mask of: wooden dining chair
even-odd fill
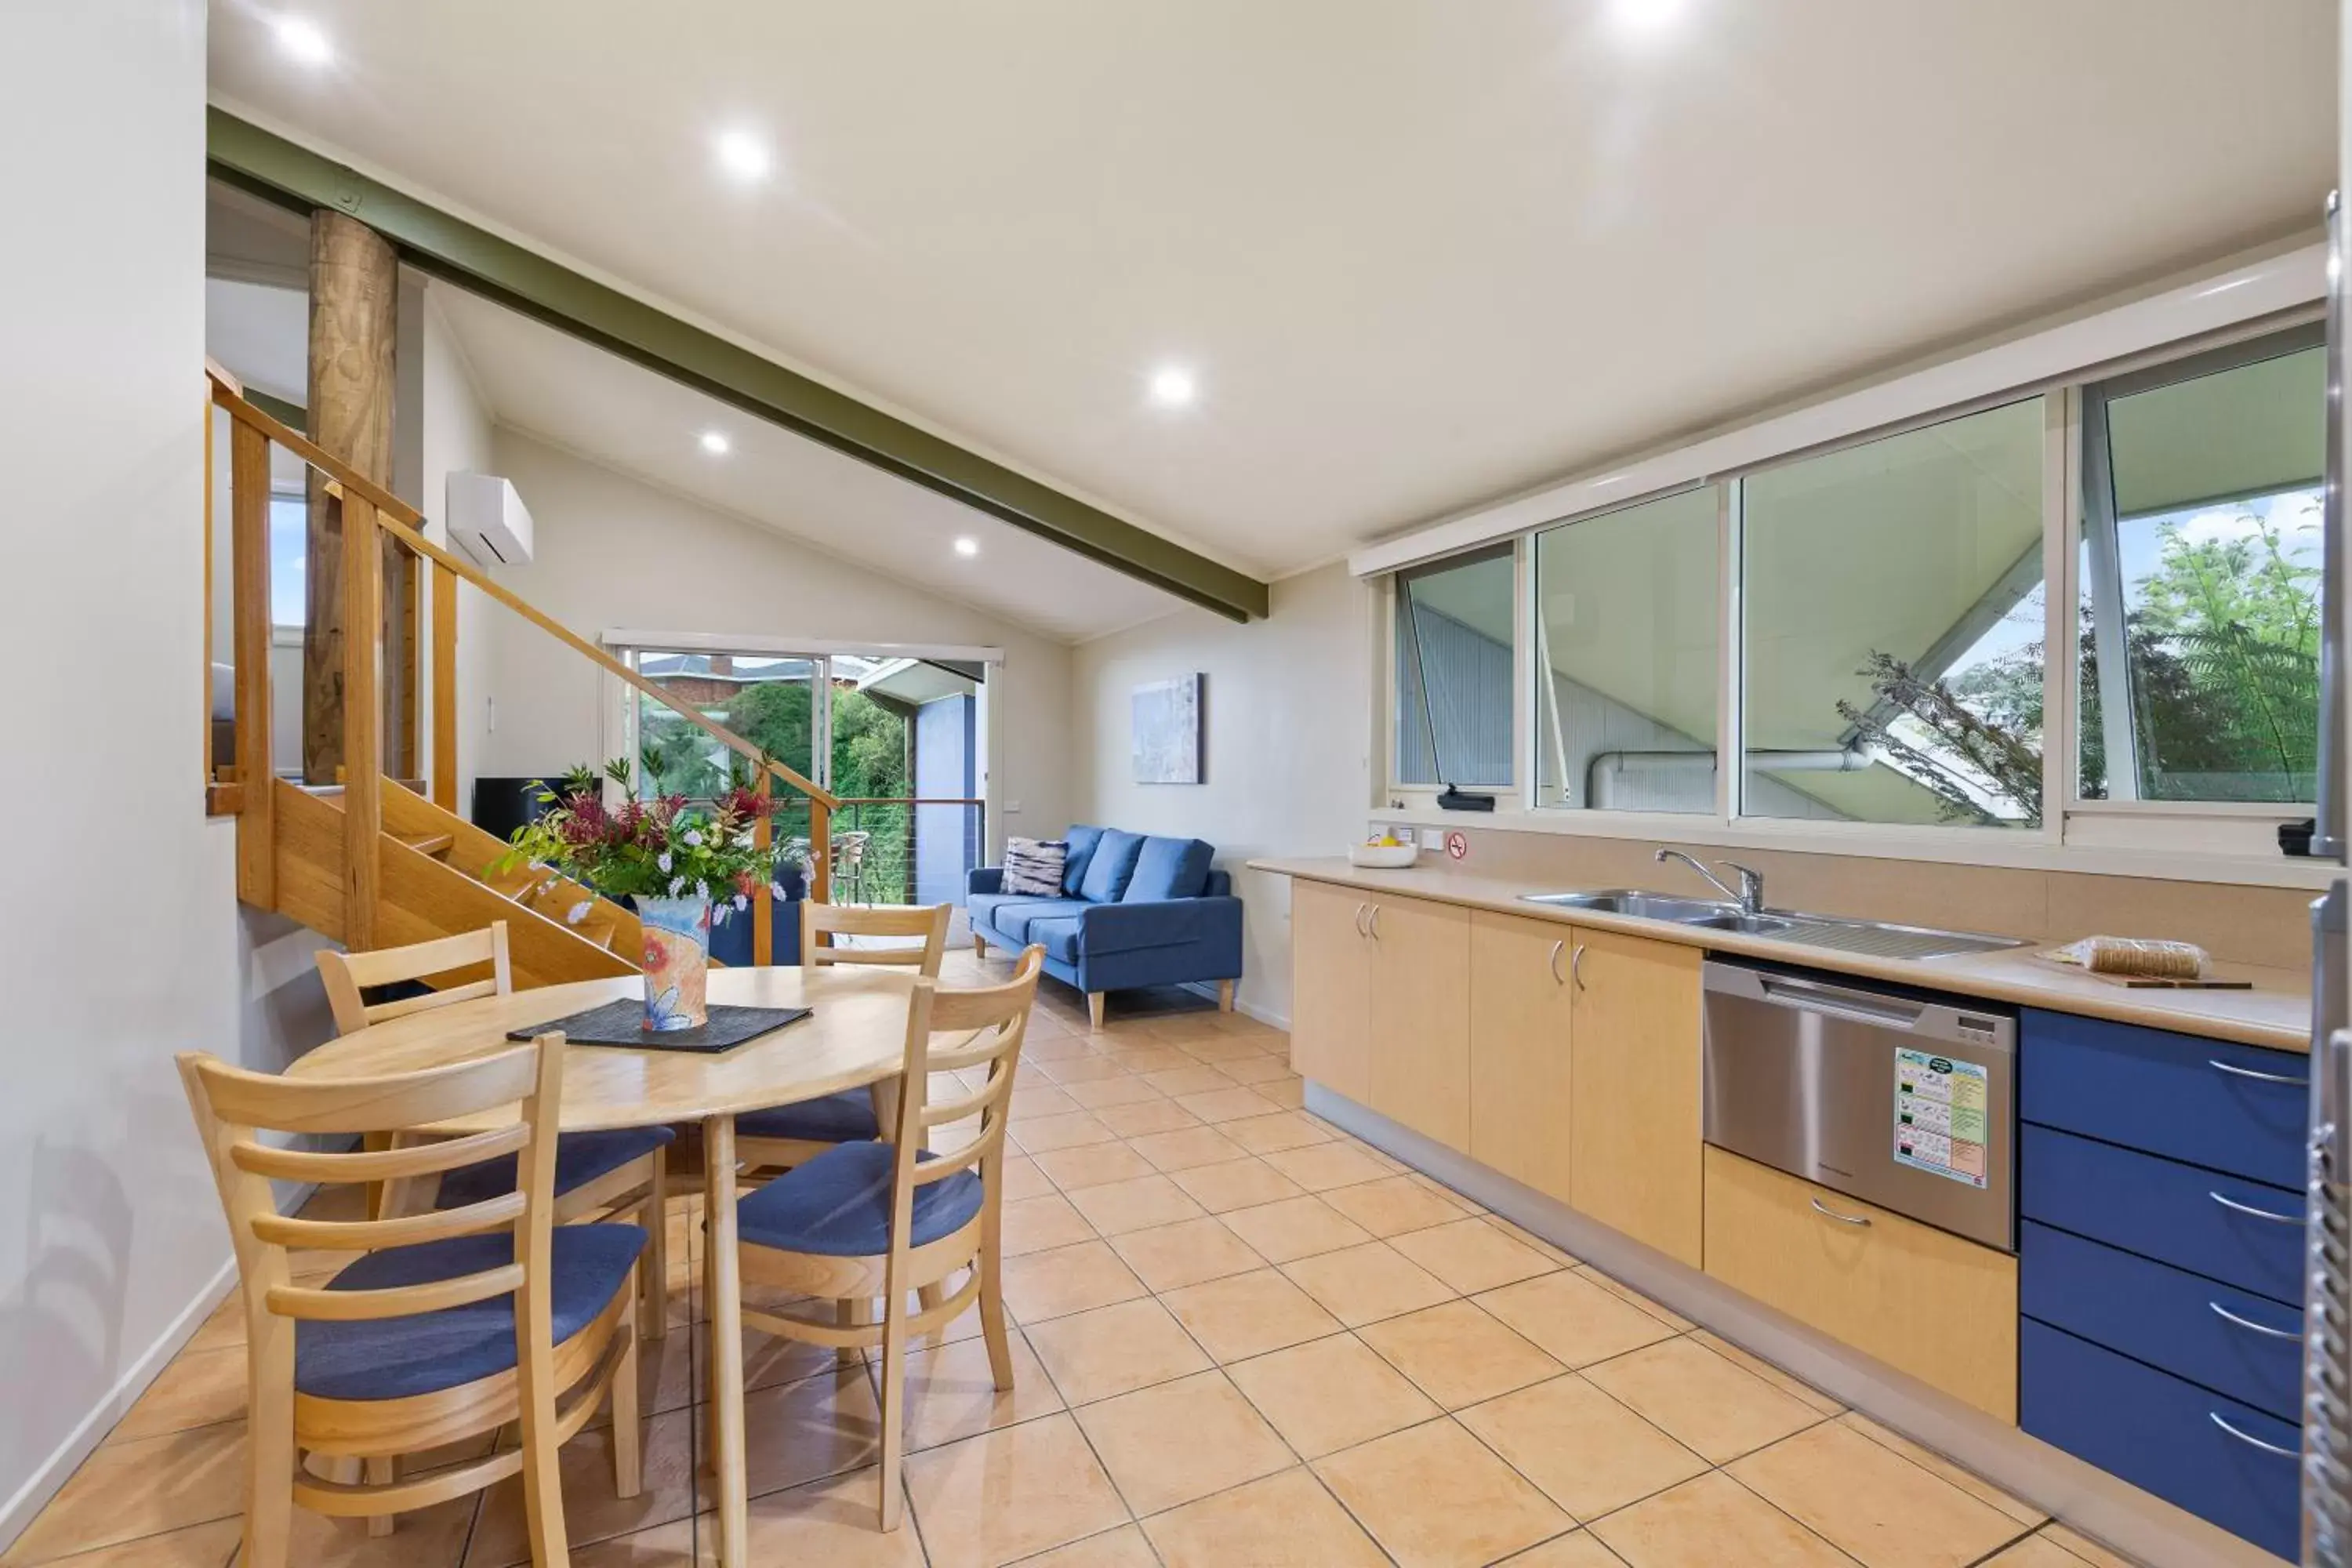
[[[555,1034],[492,1056],[426,1071],[367,1079],[297,1080],[246,1071],[194,1051],[177,1061],[227,1215],[241,1280],[249,1364],[244,1568],[288,1568],[294,1506],[331,1516],[369,1518],[371,1534],[389,1532],[394,1514],[430,1507],[520,1473],[531,1559],[541,1568],[569,1563],[557,1451],[611,1397],[616,1490],[626,1499],[642,1489],[635,1277],[646,1237],[634,1224],[556,1226],[554,1190],[563,1045]],[[272,1181],[349,1184],[435,1176],[490,1157],[516,1159],[520,1177],[514,1188],[463,1206],[390,1218],[344,1221],[281,1216],[273,1202]],[[362,1152],[279,1147],[263,1132],[331,1137],[394,1132],[520,1105],[520,1121],[492,1131]],[[401,1478],[398,1460],[489,1433],[519,1420],[521,1445]],[[297,1272],[303,1253],[364,1253],[323,1282]],[[331,1480],[305,1469],[304,1457],[324,1461]]]
[[[845,906],[803,900],[801,904],[801,956],[803,966],[851,963],[916,967],[924,977],[936,979],[943,961],[952,911],[950,906]],[[881,1138],[881,1121],[893,1089],[851,1089],[803,1102],[750,1112],[737,1119],[737,1149],[747,1171],[796,1166],[840,1143]],[[837,936],[903,939],[888,946],[835,946],[829,939]]]
[[[1024,951],[1010,983],[982,989],[940,989],[929,978],[917,983],[910,999],[903,1072],[893,1141],[842,1142],[742,1198],[736,1219],[743,1284],[771,1287],[835,1304],[830,1321],[745,1304],[743,1322],[779,1338],[849,1351],[879,1346],[882,1352],[880,1528],[894,1531],[900,1523],[908,1346],[910,1337],[936,1332],[977,1304],[996,1389],[1010,1390],[1013,1379],[1001,1284],[1003,1145],[1013,1085],[1045,952],[1035,945]],[[934,1155],[923,1150],[928,1129],[978,1116],[980,1135],[951,1153]],[[932,1074],[986,1068],[982,1087],[935,1103],[928,1093]],[[740,1400],[742,1389],[713,1390],[713,1400]],[[922,1292],[922,1309],[909,1315],[908,1293]],[[944,1283],[960,1269],[969,1273],[950,1293]]]
[[[502,920],[481,931],[402,947],[352,953],[321,949],[315,956],[340,1036],[406,1015],[513,991],[507,924]],[[633,1214],[648,1237],[648,1255],[642,1282],[646,1307],[641,1326],[648,1338],[664,1338],[667,1319],[667,1158],[674,1130],[657,1126],[565,1133],[558,1140],[555,1184],[556,1224]],[[436,1194],[414,1193],[415,1201],[449,1208],[473,1204],[514,1189],[517,1163],[507,1156],[453,1170],[440,1177]],[[435,989],[415,984],[483,967],[489,971],[482,977]],[[370,1005],[363,996],[367,988],[409,984],[413,994]]]

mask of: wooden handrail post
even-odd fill
[[[832,849],[831,845],[831,807],[823,798],[812,796],[810,800],[809,900],[824,904],[831,901]]]
[[[383,597],[383,553],[373,504],[347,491],[342,500],[342,677],[344,856],[344,945],[354,952],[374,946],[374,919],[380,889],[381,751],[383,713],[379,699]]]
[[[238,898],[262,910],[276,908],[271,677],[269,664],[272,639],[269,542],[270,481],[268,439],[258,428],[234,423],[231,432],[231,503],[235,768],[242,789],[236,845]]]
[[[772,867],[752,896],[752,962],[755,966],[766,967],[773,963],[773,902],[769,889],[773,880]],[[754,821],[753,846],[764,855],[772,847],[772,824],[771,816],[761,816]],[[772,803],[773,775],[762,768],[757,775],[756,792],[762,801]]]
[[[432,592],[430,612],[433,642],[431,742],[433,759],[431,789],[433,801],[446,812],[458,813],[457,699],[457,664],[458,580],[453,572],[436,563],[431,566]]]

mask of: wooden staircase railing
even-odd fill
[[[831,819],[841,799],[701,712],[677,704],[663,689],[496,582],[469,562],[425,538],[422,513],[251,403],[226,374],[208,364],[209,399],[230,416],[233,705],[234,763],[208,782],[215,811],[237,817],[238,897],[260,907],[279,909],[279,795],[272,772],[269,546],[270,447],[282,447],[324,477],[332,504],[340,505],[343,754],[340,863],[342,900],[335,933],[353,951],[379,945],[378,912],[385,907],[384,847],[387,838],[381,661],[384,614],[384,544],[387,540],[428,568],[434,677],[428,692],[404,682],[417,701],[430,704],[430,801],[451,818],[457,815],[456,652],[457,584],[465,582],[583,657],[605,674],[670,710],[753,765],[757,789],[770,797],[779,783],[808,799],[811,819],[808,898],[827,902],[832,890]],[[752,901],[754,963],[772,962],[772,901]],[[757,831],[763,848],[771,842],[764,820]],[[394,826],[392,843],[414,848]]]

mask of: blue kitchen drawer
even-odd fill
[[[2300,1557],[2299,1428],[2029,1318],[2020,1325],[2021,1426],[2026,1432],[2283,1557]],[[2274,1454],[2255,1447],[2249,1439],[2287,1451]],[[2244,1436],[2223,1430],[2216,1416]]]
[[[2042,1127],[2021,1128],[2019,1184],[2021,1215],[2299,1307],[2303,1298],[2304,1195]]]
[[[2023,1016],[2020,1061],[2020,1114],[2024,1120],[2300,1191],[2308,1110],[2307,1057],[2067,1015],[2029,1009]]]
[[[2020,1228],[2021,1310],[2023,1313],[2293,1423],[2300,1417],[2302,1313],[2296,1310],[2192,1274],[2029,1221]]]

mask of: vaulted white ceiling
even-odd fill
[[[249,0],[214,7],[211,75],[218,97],[1243,567],[1273,574],[1323,560],[1360,541],[2315,221],[2333,166],[2334,6],[2326,0],[1030,0],[1019,5],[713,0],[685,9],[629,0],[288,0],[333,41],[334,63],[306,69],[275,47],[267,12]],[[718,171],[712,138],[744,129],[773,149],[775,176],[746,188]],[[1147,382],[1165,363],[1194,372],[1202,398],[1181,413],[1151,406]]]

